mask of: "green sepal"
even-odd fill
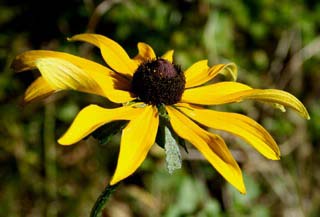
[[[96,130],[91,134],[94,138],[98,140],[101,145],[105,145],[110,142],[110,141],[114,135],[121,131],[126,125],[128,121],[115,121],[104,125]]]

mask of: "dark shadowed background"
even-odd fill
[[[184,153],[183,168],[171,175],[166,170],[164,151],[155,146],[143,164],[133,176],[123,181],[106,208],[103,216],[118,217],[159,217],[219,217],[250,216],[255,217],[282,216],[289,217],[320,216],[320,110],[319,98],[320,94],[320,2],[313,0],[259,0],[200,0],[170,1],[148,0],[144,1],[50,0],[46,1],[34,0],[0,0],[0,216],[53,217],[77,217],[88,216],[96,198],[110,179],[115,167],[119,144],[119,134],[108,145],[101,145],[91,137],[70,147],[61,147],[56,141],[68,127],[79,110],[91,103],[113,106],[101,97],[69,91],[57,94],[41,101],[28,104],[23,104],[23,94],[29,84],[40,74],[36,71],[14,73],[10,68],[11,61],[18,54],[26,50],[43,49],[62,51],[78,55],[103,63],[98,49],[83,43],[67,42],[66,38],[78,33],[93,32],[105,35],[119,42],[133,57],[137,53],[136,44],[140,41],[149,43],[159,55],[170,49],[175,49],[175,61],[185,69],[197,60],[208,59],[210,63],[235,62],[239,67],[239,81],[260,88],[276,88],[288,91],[296,96],[305,104],[311,115],[311,121],[306,121],[290,110],[283,113],[267,105],[250,101],[212,108],[244,113],[256,120],[268,129],[278,143],[282,152],[282,160],[275,162],[265,159],[241,140],[227,134],[222,134],[243,170],[248,195],[242,195],[236,191],[196,152],[191,149],[189,154]]]

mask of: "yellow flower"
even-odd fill
[[[42,75],[30,85],[25,94],[25,100],[30,101],[61,90],[71,89],[99,95],[123,106],[111,109],[103,108],[96,105],[89,105],[79,112],[73,123],[67,131],[58,141],[61,145],[68,145],[73,144],[84,138],[101,126],[113,121],[124,120],[129,121],[122,133],[119,156],[116,169],[110,184],[113,185],[131,175],[141,164],[155,141],[159,124],[160,114],[159,107],[164,108],[169,121],[172,128],[178,136],[188,141],[196,147],[216,170],[230,183],[242,193],[246,192],[243,180],[241,170],[228,149],[224,141],[220,136],[202,129],[198,124],[212,129],[225,131],[240,137],[267,158],[274,160],[280,159],[280,150],[271,135],[259,124],[250,118],[240,114],[209,110],[202,105],[215,105],[238,102],[249,99],[272,103],[283,110],[285,106],[292,108],[305,118],[309,119],[308,112],[301,102],[291,94],[280,90],[270,89],[255,89],[244,84],[233,81],[221,82],[213,84],[205,84],[219,74],[228,74],[236,80],[237,74],[237,69],[234,63],[216,65],[209,67],[206,60],[198,61],[183,72],[179,66],[173,64],[173,50],[169,51],[160,57],[156,56],[152,48],[144,43],[138,43],[138,53],[134,58],[130,58],[126,52],[118,43],[104,36],[95,34],[80,34],[68,39],[72,41],[82,41],[90,43],[100,48],[102,56],[110,68],[80,57],[61,52],[40,50],[34,51],[28,51],[16,57],[12,65],[16,71],[23,71],[37,68]]]

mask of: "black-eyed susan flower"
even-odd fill
[[[207,131],[198,125],[228,132],[241,138],[267,158],[274,160],[279,159],[280,153],[278,146],[272,137],[260,124],[246,116],[240,114],[217,111],[207,109],[203,106],[240,102],[244,100],[257,100],[275,104],[284,110],[284,105],[295,110],[305,118],[309,118],[307,110],[299,100],[289,93],[274,89],[255,89],[244,84],[233,81],[220,82],[212,84],[207,82],[219,74],[229,74],[236,78],[237,74],[236,65],[232,63],[215,65],[209,68],[206,60],[198,61],[183,72],[178,65],[173,63],[173,51],[169,51],[160,57],[156,56],[152,48],[144,43],[138,43],[138,53],[134,58],[130,58],[123,48],[116,42],[106,37],[95,34],[80,34],[69,39],[73,41],[82,41],[90,43],[98,47],[108,67],[99,64],[83,58],[61,52],[39,50],[26,52],[16,57],[12,66],[17,72],[37,68],[42,75],[30,85],[25,94],[25,100],[30,101],[61,90],[72,89],[102,96],[122,106],[110,109],[94,105],[89,105],[79,112],[69,129],[58,141],[61,145],[71,145],[84,138],[103,125],[114,121],[125,120],[129,122],[122,131],[120,150],[116,170],[109,184],[113,185],[134,173],[144,160],[151,147],[155,142],[161,117],[166,117],[171,129],[181,138],[188,141],[195,146],[218,172],[230,183],[241,192],[246,193],[240,168],[228,149],[223,139],[218,135]]]

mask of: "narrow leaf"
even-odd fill
[[[179,146],[176,140],[167,126],[164,128],[165,134],[165,143],[164,147],[165,147],[166,158],[167,168],[169,173],[172,174],[176,169],[180,169],[182,164],[181,154],[179,148]]]

